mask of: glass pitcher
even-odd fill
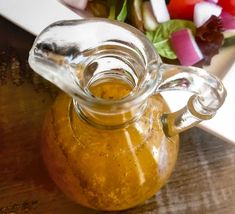
[[[152,45],[140,31],[124,23],[102,19],[88,19],[86,20],[60,21],[49,26],[37,37],[30,52],[29,61],[31,67],[40,75],[53,83],[65,92],[60,94],[46,117],[42,134],[42,145],[43,157],[49,172],[54,181],[67,196],[76,202],[88,207],[101,210],[123,210],[140,204],[153,195],[164,185],[174,169],[177,157],[179,139],[178,134],[203,120],[211,119],[223,103],[226,96],[226,92],[222,84],[217,78],[198,68],[163,64],[159,56]],[[167,105],[160,93],[168,90],[179,90],[188,91],[193,94],[185,107],[171,114]]]

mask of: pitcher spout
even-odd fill
[[[62,66],[69,65],[72,60],[78,56],[80,52],[79,51],[78,46],[77,48],[75,44],[70,45],[60,46],[54,41],[50,43],[49,41],[40,41],[42,42],[36,44],[34,49],[32,49],[33,53],[30,55],[34,58],[41,61],[41,63],[50,63],[54,64],[54,66]],[[42,66],[44,64],[40,65]]]
[[[34,48],[31,49],[29,59],[29,63],[32,69],[40,75],[67,93],[72,96],[75,91],[77,91],[76,77],[75,74],[74,69],[71,65],[71,58],[73,58],[73,54],[71,54],[71,49],[67,52],[63,51],[67,49],[65,49],[56,45],[56,43],[50,43],[41,41],[43,42],[35,44]]]
[[[65,25],[60,22],[55,23],[46,28],[36,39],[32,48],[29,55],[29,63],[33,70],[43,77],[51,82],[71,96],[74,97],[75,93],[79,93],[80,88],[78,76],[79,70],[78,68],[81,60],[80,60],[79,56],[81,53],[79,49],[79,43],[81,42],[77,36],[76,40],[69,37],[71,29],[71,24],[75,25],[74,22],[69,21]]]
[[[94,19],[63,21],[57,22],[47,27],[36,39],[30,52],[29,59],[30,66],[40,75],[51,82],[71,96],[80,104],[96,106],[104,105],[111,106],[111,101],[101,101],[92,96],[88,88],[97,81],[105,81],[111,79],[121,80],[130,85],[133,90],[128,97],[116,101],[116,107],[132,102],[139,104],[154,92],[160,81],[160,77],[158,71],[158,66],[160,59],[154,48],[143,34],[136,29],[124,23],[102,19]]]

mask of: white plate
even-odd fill
[[[69,19],[78,19],[82,17],[66,7],[56,0],[0,0],[0,14],[13,22],[19,26],[35,35],[42,31],[46,26],[58,20]],[[221,51],[220,54],[214,57],[211,66],[206,69],[210,72],[220,77],[223,81],[228,93],[225,103],[214,118],[199,125],[200,127],[209,132],[235,144],[235,124],[233,123],[235,119],[235,46],[232,46]],[[186,101],[180,98],[184,96],[174,94],[174,98],[171,94],[166,94],[166,98],[170,106],[179,106]]]
[[[0,0],[0,14],[19,26],[31,33],[37,35],[47,26],[52,23],[59,20],[68,19],[78,19],[82,17],[66,7],[56,0]]]

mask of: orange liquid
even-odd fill
[[[178,135],[169,139],[163,133],[159,117],[164,111],[168,111],[168,108],[161,96],[157,95],[149,98],[147,107],[141,117],[127,126],[120,129],[108,130],[98,128],[90,125],[80,119],[71,104],[71,98],[62,93],[56,100],[45,121],[43,132],[43,155],[50,174],[53,179],[65,194],[73,200],[85,206],[101,210],[123,210],[137,205],[142,203],[156,193],[166,182],[174,168],[178,151]],[[101,83],[90,87],[90,92],[95,96],[105,99],[121,99],[126,96],[131,92],[131,87],[118,81],[115,83]],[[116,117],[114,122],[117,122],[121,117]]]

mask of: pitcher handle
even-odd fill
[[[212,118],[224,102],[226,95],[226,91],[221,81],[216,77],[210,74],[206,71],[202,69],[194,67],[176,66],[174,65],[162,64],[160,68],[161,73],[162,77],[162,81],[157,89],[157,92],[162,92],[172,90],[180,90],[187,91],[193,93],[193,94],[189,99],[186,106],[178,111],[171,113],[164,113],[161,118],[163,126],[164,133],[168,136],[172,136],[181,132],[194,126],[203,120],[207,120]]]

